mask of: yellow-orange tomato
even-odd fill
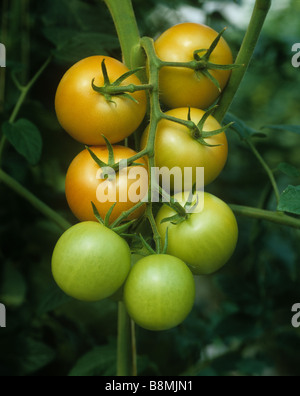
[[[174,184],[177,181],[171,180],[171,188],[175,192],[183,191],[181,185],[187,189],[187,185],[196,183],[197,179],[197,168],[204,168],[204,184],[207,185],[213,182],[219,176],[227,161],[228,155],[228,144],[226,134],[222,133],[205,139],[205,142],[214,147],[210,147],[203,145],[193,138],[191,131],[184,125],[164,119],[159,122],[156,134],[155,149],[155,159],[156,167],[161,169],[165,167],[170,170],[177,168],[181,169],[182,182]],[[168,111],[166,115],[184,120],[188,119],[189,108],[179,108]],[[220,129],[221,125],[211,115],[206,121],[203,128],[205,132],[210,132]],[[190,111],[191,120],[197,125],[205,114],[203,110],[192,108]],[[141,145],[144,149],[149,133],[149,126],[143,134]],[[191,168],[192,179],[192,183],[186,172],[187,168]]]
[[[98,87],[104,86],[104,78],[101,65],[104,59],[108,74],[111,83],[127,72],[128,68],[122,63],[115,59],[103,56],[92,56],[80,61],[69,69],[61,80],[56,93],[55,104],[57,117],[62,127],[76,140],[87,145],[105,145],[105,141],[102,136],[103,135],[109,140],[111,144],[119,143],[133,133],[139,126],[143,120],[146,113],[147,98],[144,91],[139,91],[130,95],[139,103],[121,95],[112,97],[112,102],[107,101],[104,95],[95,91],[92,86],[93,79],[95,79],[94,84]],[[130,84],[141,85],[140,81],[134,74],[122,82],[121,86],[126,86]]]
[[[175,108],[188,106],[205,109],[212,105],[216,100],[220,94],[216,85],[207,77],[202,74],[199,77],[193,69],[173,67],[163,67],[160,72],[160,83],[161,99],[164,104],[171,108]],[[201,50],[208,50],[218,35],[218,33],[209,27],[204,25],[192,23],[182,23],[171,28],[164,33],[156,40],[155,45],[156,53],[161,60],[169,62],[189,62],[194,60],[194,51]],[[220,65],[227,65],[233,63],[233,58],[231,50],[225,40],[222,38],[208,60],[212,63]],[[223,91],[227,83],[232,71],[224,70],[208,70],[218,81]],[[203,51],[200,56],[206,54]]]
[[[114,203],[116,203],[110,218],[110,223],[114,222],[122,213],[132,208],[146,196],[148,189],[148,175],[146,161],[142,158],[137,161],[142,166],[133,166],[123,169],[110,178],[104,179],[103,171],[106,169],[100,167],[91,156],[88,150],[83,150],[72,162],[68,170],[66,178],[66,197],[70,208],[74,215],[81,221],[97,221],[93,212],[92,201],[94,204],[103,220]],[[121,146],[113,146],[115,163],[131,158],[136,152],[128,148]],[[107,147],[101,146],[90,148],[93,153],[102,161],[107,164],[109,159],[109,153]],[[131,215],[128,220],[139,218],[144,213],[145,207],[143,206]]]

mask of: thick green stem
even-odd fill
[[[275,212],[254,208],[236,205],[230,205],[231,209],[236,213],[234,214],[241,216],[251,218],[268,221],[279,225],[291,227],[293,228],[300,229],[300,219],[295,217],[289,216],[281,212]]]
[[[244,65],[232,71],[232,75],[228,85],[223,94],[218,107],[214,115],[214,116],[220,123],[223,120],[232,103],[237,92],[248,68],[258,41],[271,5],[271,0],[256,0],[255,6],[249,26],[236,61],[236,65]]]
[[[132,342],[131,329],[131,321],[127,313],[126,308],[123,302],[119,302],[118,313],[118,341],[117,364],[117,376],[132,376],[133,367],[133,363],[132,351],[133,353],[131,342]]]
[[[72,225],[61,216],[57,212],[53,210],[24,187],[14,179],[0,169],[0,181],[2,182],[19,195],[29,202],[29,203],[46,217],[55,223],[64,231],[70,228]]]
[[[118,35],[121,46],[124,61],[128,67],[128,68],[132,69],[145,65],[145,57],[140,45],[140,35],[131,0],[104,0],[110,12],[114,22]]]

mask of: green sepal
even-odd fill
[[[105,217],[105,218],[104,222],[106,227],[109,227],[109,221],[113,211],[117,203],[115,202],[110,208]]]
[[[234,124],[233,122],[217,130],[210,132],[202,132],[202,138],[207,138],[218,135],[224,132],[228,129],[232,127]]]
[[[107,68],[106,67],[105,60],[104,58],[101,64],[102,73],[104,78],[104,86],[110,86],[111,84],[108,74]]]
[[[152,248],[147,242],[142,235],[143,234],[139,234],[139,237],[143,245],[150,253],[151,254],[157,255],[156,254],[156,253]]]
[[[115,161],[113,148],[110,142],[106,137],[106,136],[102,134],[101,136],[102,136],[105,141],[109,154],[108,164],[107,164],[109,167],[113,167],[115,165]]]
[[[191,213],[193,210],[193,209],[197,207],[199,203],[199,197],[197,196],[195,205],[194,203],[193,205],[193,199],[196,194],[196,183],[195,183],[192,190],[189,195],[188,199],[184,207],[187,213]]]
[[[221,65],[212,63],[211,62],[207,62],[206,68],[212,70],[232,70],[237,69],[241,67],[244,67],[244,65],[236,64]]]
[[[186,220],[186,216],[182,217],[184,216],[177,214],[176,215],[166,218],[161,221],[161,224],[167,223],[171,223],[173,225],[177,225],[185,221]]]
[[[225,32],[227,30],[226,26],[218,35],[211,45],[207,52],[203,57],[204,59],[208,61],[213,52],[216,48]]]
[[[220,147],[221,145],[222,144],[212,145],[208,143],[201,137],[197,139],[196,139],[201,145],[211,148],[216,147]]]
[[[92,150],[87,146],[86,147],[85,145],[86,151],[87,149],[90,154],[92,158],[97,164],[100,168],[103,168],[108,166],[108,165],[98,158]]]
[[[165,237],[164,246],[162,253],[163,254],[167,254],[168,249],[169,235],[169,228],[167,228]]]
[[[105,225],[105,223],[101,216],[100,215],[98,210],[93,202],[91,202],[93,209],[94,214],[96,218],[99,222],[100,224]]]
[[[222,92],[222,91],[219,81],[206,69],[202,70],[201,69],[201,73],[211,81],[217,88],[220,93]]]
[[[115,232],[120,235],[129,237],[130,236],[132,237],[131,233],[130,235],[124,234],[137,220],[133,220],[131,221],[126,223],[121,226],[116,227],[112,229]]]
[[[115,86],[120,86],[122,82],[123,82],[128,78],[137,73],[140,71],[145,69],[145,67],[140,67],[129,71],[125,73],[121,76],[113,83],[110,85]]]
[[[133,96],[128,93],[123,93],[119,95],[122,97],[128,99],[132,101],[137,104],[139,104],[139,101],[134,98]]]

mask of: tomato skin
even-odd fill
[[[100,216],[104,219],[109,210],[116,201],[116,205],[110,218],[110,223],[113,223],[123,212],[128,210],[135,206],[138,202],[131,202],[129,198],[129,193],[131,186],[137,181],[128,179],[127,173],[121,173],[117,172],[115,180],[110,183],[111,186],[116,188],[116,196],[112,201],[108,201],[103,203],[98,200],[99,189],[102,183],[107,183],[106,181],[100,180],[98,174],[101,169],[92,158],[88,150],[84,150],[74,159],[69,168],[66,177],[65,188],[67,201],[72,212],[79,221],[97,221],[94,214],[91,202],[93,202],[98,210]],[[129,148],[121,146],[113,146],[114,158],[116,163],[122,160],[130,158],[137,153]],[[103,162],[108,163],[109,155],[107,147],[101,146],[96,147],[90,147],[91,151]],[[143,206],[131,215],[127,220],[132,220],[140,217],[145,212],[145,207]],[[143,198],[148,190],[148,177],[141,180]],[[121,194],[126,198],[126,202],[121,202],[117,199]],[[145,164],[145,168],[147,168],[145,159],[142,158],[135,162]],[[137,166],[132,169],[138,171],[141,167]]]
[[[208,193],[204,193],[204,208],[201,208],[199,203],[199,212],[190,214],[188,220],[174,226],[171,222],[161,223],[164,219],[172,216],[176,214],[174,210],[165,205],[161,208],[157,216],[156,221],[159,232],[162,238],[165,238],[167,227],[168,229],[168,248],[167,253],[179,258],[188,264],[194,275],[209,275],[221,269],[228,261],[234,253],[238,239],[238,225],[235,217],[228,205],[218,198]],[[176,194],[174,198],[180,202],[186,202],[189,195]]]
[[[193,307],[195,299],[195,281],[193,275],[184,262],[174,257],[166,255],[155,255],[146,257],[137,262],[132,269],[125,284],[124,291],[124,301],[129,314],[134,321],[142,328],[153,331],[161,331],[170,329],[180,324],[187,318]]]
[[[94,84],[99,87],[104,86],[104,78],[101,68],[101,64],[104,58],[110,80],[112,82],[116,81],[119,77],[128,71],[127,67],[116,59],[104,56],[93,56],[80,61],[70,68],[63,77],[57,89],[55,101],[55,105],[57,117],[62,127],[76,140],[86,145],[105,145],[105,141],[102,136],[103,135],[109,140],[111,144],[119,143],[133,133],[139,126],[143,120],[146,113],[147,98],[144,91],[139,91],[131,94],[138,102],[138,104],[128,98],[120,96],[115,96],[111,99],[116,103],[109,103],[102,94],[95,92],[92,87],[92,80],[95,78]],[[125,80],[121,85],[128,85],[130,84],[141,85],[140,80],[134,75]]]
[[[93,302],[107,298],[114,294],[124,283],[130,270],[131,264],[131,255],[129,247],[125,241],[113,231],[95,222],[83,222],[72,227],[61,236],[54,250],[52,260],[52,271],[54,279],[60,288],[68,295],[80,301]]]
[[[208,147],[203,145],[193,138],[189,129],[183,125],[163,119],[159,122],[157,130],[155,146],[155,163],[158,168],[166,167],[169,169],[176,167],[180,167],[183,177],[183,186],[188,183],[188,179],[185,183],[184,176],[184,169],[190,167],[194,170],[192,179],[193,185],[196,181],[196,169],[204,166],[204,182],[205,186],[211,183],[220,175],[226,164],[228,156],[228,142],[225,132],[215,136],[205,139],[208,144],[218,146],[216,147]],[[185,120],[188,119],[189,108],[179,108],[168,111],[166,114],[170,116]],[[211,132],[222,127],[211,115],[207,120],[204,127],[204,132]],[[191,119],[197,125],[205,113],[202,109],[191,108]],[[141,144],[142,148],[145,147],[149,133],[149,126],[143,134]],[[178,188],[173,184],[171,185],[175,193],[181,191],[180,187]]]
[[[160,72],[160,83],[161,99],[164,104],[170,108],[175,108],[188,106],[205,109],[212,105],[220,95],[219,90],[213,82],[203,75],[199,78],[193,69],[170,67],[163,67]],[[211,45],[216,38],[218,33],[209,27],[204,25],[192,23],[184,23],[172,27],[164,33],[156,40],[155,45],[156,53],[161,60],[171,62],[189,62],[194,60],[194,51],[204,49],[209,49]],[[224,38],[222,38],[210,57],[209,61],[214,64],[227,65],[233,63],[233,57],[230,49]],[[218,81],[223,91],[231,75],[231,70],[208,70]]]

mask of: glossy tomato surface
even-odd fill
[[[186,126],[164,119],[159,122],[157,130],[155,146],[155,162],[157,167],[161,169],[165,167],[170,170],[179,167],[182,178],[180,182],[175,180],[170,184],[175,193],[183,191],[181,185],[187,189],[190,184],[192,187],[197,180],[197,168],[204,168],[204,185],[210,184],[220,175],[226,164],[228,156],[228,144],[225,132],[206,139],[205,140],[208,144],[216,147],[210,147],[203,145],[193,138],[191,131]],[[180,108],[171,110],[166,115],[184,120],[188,119],[189,108]],[[204,126],[204,131],[209,133],[222,127],[211,115],[207,120]],[[202,109],[191,108],[191,120],[197,125],[205,113]],[[149,133],[149,126],[144,133],[141,145],[144,149]],[[188,172],[185,178],[185,169]],[[187,176],[191,174],[191,179]]]
[[[119,143],[133,133],[140,125],[145,115],[147,99],[144,91],[135,92],[131,95],[139,103],[136,103],[132,100],[123,96],[114,96],[111,103],[103,95],[95,91],[92,87],[92,82],[95,78],[94,84],[99,87],[104,86],[104,78],[101,65],[104,59],[108,74],[111,83],[115,81],[121,76],[128,71],[127,67],[117,60],[109,57],[99,56],[93,56],[80,61],[70,68],[63,77],[56,92],[55,105],[57,117],[62,127],[76,140],[87,145],[105,145],[105,141],[102,136],[103,135],[109,140],[111,144]],[[127,85],[131,84],[140,85],[139,79],[134,75],[125,80],[121,85]]]
[[[124,291],[124,301],[130,316],[138,325],[147,330],[158,331],[167,330],[177,326],[185,320],[191,311],[193,307],[195,299],[195,282],[191,272],[184,262],[177,258],[167,255],[152,255],[144,258],[137,262],[132,269],[125,284]]]
[[[110,218],[110,223],[114,222],[119,216],[136,205],[146,196],[148,189],[148,174],[146,162],[143,158],[135,162],[145,165],[126,168],[120,172],[116,172],[112,179],[104,179],[103,170],[94,160],[86,148],[74,159],[69,168],[66,177],[65,189],[68,203],[71,210],[78,220],[83,221],[97,221],[93,211],[92,202],[93,202],[103,220],[104,220],[111,207],[116,203]],[[113,146],[114,158],[116,163],[130,158],[137,153],[129,148],[121,146]],[[107,164],[109,159],[109,152],[107,147],[101,146],[89,148],[98,158]],[[141,207],[130,216],[130,220],[138,218],[144,213],[145,207]]]
[[[218,88],[211,80],[202,74],[199,77],[193,69],[174,67],[163,67],[160,72],[160,85],[161,99],[164,104],[171,108],[175,108],[188,106],[205,109],[212,105],[220,95]],[[172,27],[160,36],[155,43],[155,48],[158,56],[161,60],[169,62],[189,62],[194,60],[194,51],[201,50],[208,50],[218,35],[218,33],[208,26],[192,23],[184,23]],[[233,63],[233,57],[230,49],[223,37],[220,41],[208,60],[212,63],[220,65],[227,65]],[[218,80],[222,90],[224,89],[231,75],[231,71],[217,70],[209,70],[213,77]],[[204,52],[199,55],[204,55]]]
[[[83,222],[74,226],[64,233],[59,240],[54,250],[52,260],[52,271],[54,279],[60,288],[68,295],[74,298],[82,301],[93,302],[102,300],[114,294],[124,283],[130,270],[131,264],[131,255],[129,247],[125,241],[113,231],[95,222]]]
[[[168,229],[168,254],[172,255],[179,258],[189,265],[190,268],[195,275],[206,275],[211,274],[217,271],[225,265],[234,253],[238,239],[238,227],[236,219],[232,211],[227,204],[218,198],[208,193],[199,193],[198,202],[198,206],[194,209],[194,213],[189,214],[188,219],[178,224],[172,224],[172,221],[161,223],[165,219],[173,216],[177,213],[165,204],[160,210],[156,219],[158,229],[162,238],[165,238],[167,229]],[[174,198],[183,205],[188,199],[188,194],[177,194]],[[204,198],[204,207],[202,204]]]

